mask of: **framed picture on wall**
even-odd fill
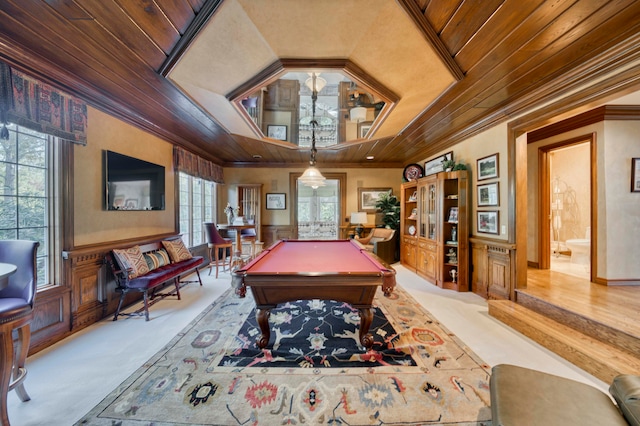
[[[378,210],[376,206],[377,199],[384,193],[391,195],[392,191],[392,188],[358,188],[358,211],[361,212],[374,213]]]
[[[631,192],[640,192],[640,158],[632,158],[631,181]]]
[[[491,155],[477,160],[477,180],[481,180],[493,178],[498,178],[498,153],[495,154]]]
[[[286,210],[286,193],[266,193],[266,210]]]
[[[477,203],[478,207],[489,206],[499,206],[499,182],[495,182],[477,186]]]
[[[285,141],[287,140],[287,126],[285,125],[268,125],[267,128],[267,137],[278,140]]]
[[[359,124],[359,137],[361,138],[365,138],[372,126],[372,122],[364,122]]]
[[[442,171],[444,170],[443,165],[443,161],[448,160],[453,160],[453,150],[447,153],[440,156],[427,161],[424,164],[424,176],[428,176]]]
[[[485,233],[494,234],[498,234],[499,220],[498,211],[477,211],[477,228],[478,232]]]

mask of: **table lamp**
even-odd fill
[[[353,212],[352,211],[350,220],[353,225],[356,225],[355,231],[359,239],[361,236],[361,232],[362,234],[363,229],[362,225],[366,223],[367,223],[367,214],[364,212]]]

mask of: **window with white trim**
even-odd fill
[[[213,222],[215,217],[216,203],[216,183],[189,175],[179,171],[179,231],[185,244],[189,247],[193,247],[202,244],[206,243],[203,224],[205,222]]]

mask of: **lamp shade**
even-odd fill
[[[325,181],[326,179],[320,172],[317,168],[311,166],[304,171],[303,175],[298,178],[304,185],[312,187],[313,189],[317,189],[319,187],[326,185]]]
[[[367,109],[364,107],[355,107],[350,110],[350,121],[354,122],[358,122],[365,121],[366,119]]]
[[[365,212],[353,212],[352,211],[350,220],[352,224],[366,224],[368,220],[367,217],[367,213]]]
[[[316,74],[315,81],[315,91],[319,93],[326,86],[327,82],[325,79],[317,75]],[[313,77],[309,77],[305,82],[305,84],[313,93],[314,89],[313,82]]]

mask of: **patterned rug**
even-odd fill
[[[312,300],[284,304],[270,312],[271,341],[265,350],[256,349],[255,340],[259,333],[255,318],[255,305],[249,292],[243,300],[228,291],[204,311],[168,344],[79,421],[76,425],[279,425],[490,425],[489,368],[398,285],[391,298],[385,298],[379,290],[374,303],[375,313],[371,331],[375,338],[373,349],[367,352],[358,344],[358,311],[341,302]]]

